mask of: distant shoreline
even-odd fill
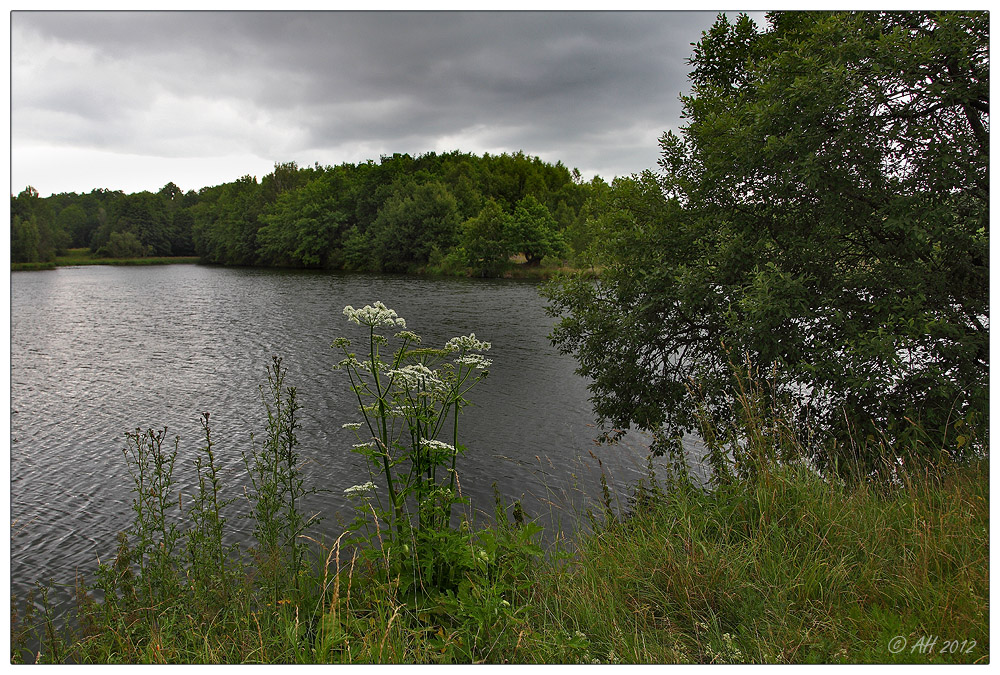
[[[133,265],[188,264],[194,264],[200,261],[199,256],[160,256],[121,258],[92,257],[88,249],[69,249],[68,254],[61,256],[56,255],[55,261],[11,263],[11,271],[51,270],[60,267],[90,265],[114,265],[118,266]]]
[[[53,270],[62,267],[93,265],[134,266],[177,264],[198,264],[202,262],[200,256],[160,256],[117,258],[94,257],[87,248],[69,249],[66,255],[56,256],[55,261],[11,263],[11,271],[28,271]],[[578,268],[562,266],[557,267],[537,266],[515,266],[505,272],[500,278],[547,280],[561,274],[571,274],[586,272],[595,278],[600,276],[599,270],[594,268]],[[440,275],[426,272],[418,273],[414,276]],[[260,269],[279,269],[263,265]],[[475,275],[464,275],[471,277]]]

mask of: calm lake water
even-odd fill
[[[490,376],[470,394],[474,405],[463,412],[460,437],[471,450],[459,462],[460,483],[476,509],[491,514],[495,481],[504,497],[522,499],[527,512],[549,526],[560,522],[568,531],[587,498],[600,495],[598,457],[620,495],[645,471],[646,444],[635,434],[616,447],[597,446],[586,380],[575,374],[575,360],[558,354],[547,339],[553,323],[533,282],[441,279],[170,265],[157,267],[84,267],[11,274],[11,590],[21,598],[37,579],[71,585],[77,571],[89,573],[99,561],[113,558],[116,534],[131,524],[131,481],[123,458],[124,432],[137,427],[169,428],[168,437],[181,437],[176,472],[179,485],[189,489],[195,453],[201,442],[200,413],[209,411],[225,486],[232,496],[240,493],[246,478],[240,452],[250,450],[250,432],[262,432],[265,418],[259,392],[272,355],[280,356],[303,407],[299,437],[307,484],[329,490],[307,505],[326,517],[315,532],[330,541],[342,532],[340,520],[352,516],[342,490],[368,479],[362,459],[348,450],[357,439],[340,425],[358,418],[345,373],[331,370],[340,357],[330,346],[336,337],[358,335],[342,314],[344,305],[362,306],[382,299],[431,347],[470,332],[492,343]],[[70,589],[58,588],[53,597],[65,608]],[[251,525],[243,520],[234,524],[247,533]]]

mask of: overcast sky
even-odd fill
[[[395,152],[523,152],[607,179],[655,167],[659,135],[680,125],[678,95],[687,91],[690,48],[713,23],[716,12],[33,12],[11,13],[11,191],[14,195],[30,184],[43,195],[98,188],[156,191],[170,180],[187,190],[270,173],[275,162],[297,161],[302,166],[356,163]]]

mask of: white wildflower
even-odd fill
[[[361,426],[361,422],[350,422],[342,424],[342,428],[345,429],[358,430]]]
[[[356,370],[363,370],[367,372],[371,372],[371,367],[369,363],[358,361],[354,354],[350,354],[349,356],[339,362],[334,366],[334,370],[339,370],[345,368],[350,368]]]
[[[434,389],[443,387],[444,383],[437,377],[436,373],[422,364],[415,364],[396,369],[387,370],[386,375],[392,378],[398,378],[403,386],[407,388],[413,388]]]
[[[415,415],[418,411],[414,406],[407,404],[395,406],[388,409],[387,413],[389,416],[405,418]]]
[[[384,326],[405,328],[405,320],[397,315],[395,311],[386,307],[382,302],[377,301],[372,305],[367,305],[360,309],[356,309],[349,305],[344,308],[343,313],[348,319],[359,325],[365,325],[373,327],[379,327]]]
[[[352,486],[344,490],[344,494],[349,497],[361,496],[368,492],[374,491],[377,488],[373,482],[370,481],[363,484]]]
[[[490,349],[491,343],[483,341],[477,339],[474,333],[469,333],[471,335],[455,337],[449,340],[445,345],[445,350],[450,351],[486,351]]]
[[[433,439],[423,439],[421,442],[421,446],[427,449],[449,451],[453,453],[455,452],[455,447],[448,443]]]
[[[421,341],[421,337],[413,332],[408,330],[404,330],[396,334],[395,337],[399,339],[403,339],[418,343],[422,342]]]
[[[479,354],[469,354],[458,357],[455,362],[461,365],[468,365],[474,368],[486,370],[492,363],[492,360],[486,358]]]

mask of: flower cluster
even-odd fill
[[[408,389],[436,389],[444,386],[444,384],[431,369],[422,364],[415,364],[396,369],[386,370],[386,375],[392,378],[398,378],[403,386]]]
[[[352,497],[364,495],[365,493],[374,491],[376,487],[374,483],[370,481],[363,484],[352,486],[344,490],[344,494],[348,497]]]
[[[372,305],[367,305],[360,309],[356,309],[349,305],[344,308],[343,313],[351,321],[359,325],[365,325],[373,327],[379,327],[384,326],[406,328],[405,320],[397,315],[395,311],[386,307],[382,302],[377,301]]]
[[[450,339],[445,345],[445,350],[450,351],[486,351],[490,349],[491,345],[489,342],[481,341],[477,339],[474,332],[467,336],[461,336]]]
[[[445,450],[454,453],[455,451],[455,447],[448,443],[432,439],[422,439],[421,444],[424,448],[434,450]]]
[[[478,369],[485,370],[491,365],[492,360],[486,358],[479,354],[469,354],[458,357],[455,361],[457,364],[471,366]]]
[[[351,354],[333,366],[333,370],[340,370],[344,368],[352,368],[356,370],[361,370],[371,373],[371,363],[363,362],[358,361],[354,355]]]

